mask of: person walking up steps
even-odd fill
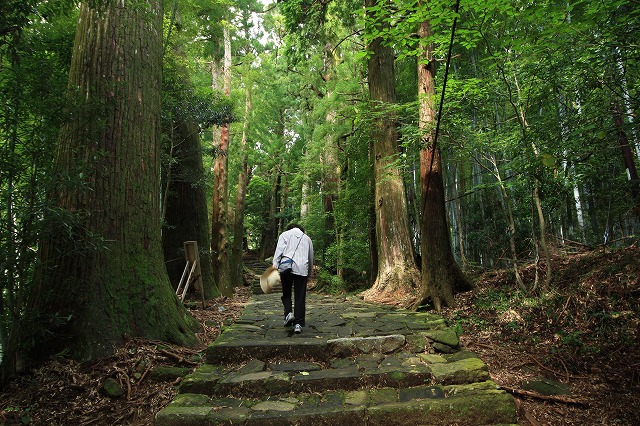
[[[273,268],[280,270],[283,294],[281,298],[284,309],[284,326],[294,326],[294,331],[297,335],[302,332],[302,328],[305,324],[306,298],[306,291],[307,281],[312,272],[314,256],[312,240],[304,232],[304,228],[294,222],[279,236],[273,259]],[[295,299],[292,301],[292,290]]]

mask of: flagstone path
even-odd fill
[[[292,327],[284,327],[279,294],[255,295],[237,322],[227,328],[205,352],[206,363],[182,380],[177,397],[156,415],[155,424],[161,426],[242,425],[490,425],[517,423],[514,399],[490,380],[486,365],[475,354],[461,346],[456,330],[441,317],[432,313],[414,312],[365,303],[358,299],[309,293],[307,301],[306,326],[301,334],[294,334]]]

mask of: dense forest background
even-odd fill
[[[636,1],[483,1],[377,2],[289,0],[267,5],[254,1],[190,1],[132,2],[134,21],[122,21],[122,29],[141,20],[139,10],[163,11],[156,52],[161,62],[161,107],[148,113],[161,129],[151,142],[159,162],[141,168],[152,175],[141,187],[136,174],[121,166],[123,187],[109,186],[102,195],[132,191],[150,198],[124,202],[133,211],[148,203],[158,212],[147,216],[162,239],[143,237],[132,245],[161,250],[167,274],[146,256],[128,249],[116,256],[105,217],[87,221],[92,204],[70,207],[66,200],[87,200],[97,193],[93,171],[110,161],[111,145],[102,141],[96,150],[85,149],[94,140],[77,129],[115,129],[103,100],[79,96],[74,82],[102,62],[78,61],[83,44],[77,18],[111,13],[112,2],[93,0],[79,8],[71,1],[4,1],[0,21],[0,183],[2,200],[0,214],[0,337],[4,381],[14,375],[21,356],[40,340],[75,331],[73,321],[85,313],[63,305],[88,303],[77,288],[99,280],[87,271],[120,256],[130,257],[121,267],[147,286],[176,287],[184,267],[183,240],[200,243],[206,296],[229,295],[242,283],[242,255],[248,251],[263,260],[272,254],[278,232],[292,220],[300,221],[314,242],[318,260],[317,287],[329,291],[356,291],[380,286],[382,265],[388,258],[376,208],[382,205],[381,188],[400,195],[400,206],[388,216],[405,225],[412,268],[425,272],[424,177],[440,162],[447,235],[456,261],[465,272],[509,268],[509,283],[525,292],[547,291],[554,286],[551,257],[560,246],[565,252],[593,246],[622,247],[637,242],[640,215],[639,144],[638,138],[640,9]],[[392,56],[392,72],[386,79],[396,99],[377,99],[371,89],[372,64],[385,48]],[[50,349],[87,358],[100,353],[76,349],[96,342],[86,339]],[[395,130],[390,151],[378,152],[380,122]],[[168,329],[157,337],[188,341],[189,319],[180,318],[177,333]],[[419,69],[428,65],[435,80],[433,92],[419,92]],[[152,66],[145,60],[130,63],[134,74]],[[423,116],[425,96],[435,112],[428,123]],[[104,99],[120,96],[117,88],[106,86]],[[535,262],[535,273],[521,274],[521,265]],[[408,286],[417,293],[419,285],[410,275]],[[432,162],[425,163],[424,152],[435,152]],[[53,302],[42,295],[49,291],[59,295]],[[98,259],[90,268],[79,259]],[[126,318],[127,307],[111,313]],[[378,295],[401,294],[379,288]],[[119,123],[136,123],[141,115]],[[97,57],[109,58],[108,47]],[[122,150],[122,158],[138,158]],[[65,279],[83,269],[75,280]],[[399,177],[402,186],[390,186]],[[391,234],[404,232],[400,225]]]

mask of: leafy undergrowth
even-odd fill
[[[634,246],[616,251],[594,251],[569,255],[555,255],[553,261],[553,280],[549,289],[541,289],[539,283],[536,292],[526,293],[516,290],[515,281],[508,271],[487,273],[480,277],[474,291],[456,296],[457,308],[445,311],[446,318],[460,325],[463,331],[462,343],[478,354],[488,366],[493,380],[517,397],[520,424],[528,425],[640,425],[640,249]],[[541,377],[570,386],[571,394],[559,398],[522,392],[522,382]],[[523,270],[524,281],[532,286],[535,281],[535,266],[529,266]],[[540,279],[544,273],[544,265],[539,265]]]
[[[490,272],[478,278],[475,291],[457,295],[457,308],[443,312],[447,319],[461,326],[463,344],[478,354],[488,366],[493,380],[516,396],[520,425],[640,425],[640,301],[640,248],[632,247],[613,252],[596,251],[553,257],[554,279],[550,289],[526,293],[517,290],[509,271]],[[146,340],[130,340],[112,356],[89,365],[65,360],[55,360],[16,381],[0,395],[0,426],[33,425],[152,425],[154,414],[175,396],[177,381],[159,381],[152,378],[152,369],[158,365],[192,367],[201,362],[200,350],[217,337],[223,324],[228,324],[239,316],[249,297],[249,290],[243,287],[233,298],[222,298],[207,302],[205,309],[195,306],[190,310],[203,326],[199,348],[184,348]],[[551,397],[522,392],[522,382],[540,376],[570,385],[571,395]],[[109,377],[123,384],[124,393],[120,398],[107,397],[101,389]],[[522,270],[526,283],[533,284],[536,268],[529,266]]]

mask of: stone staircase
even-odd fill
[[[243,267],[245,278],[245,280],[251,282],[251,290],[252,294],[257,295],[263,294],[260,286],[259,279],[260,276],[270,264],[266,261],[260,260],[253,256],[245,256],[243,259]]]
[[[283,327],[280,294],[255,295],[238,321],[226,329],[205,352],[206,363],[182,380],[177,397],[156,415],[155,424],[160,426],[234,425],[492,425],[517,423],[514,399],[490,380],[486,366],[476,355],[460,346],[457,333],[442,317],[429,313],[419,313],[363,303],[359,299],[308,294],[306,327],[296,336],[290,328]]]

